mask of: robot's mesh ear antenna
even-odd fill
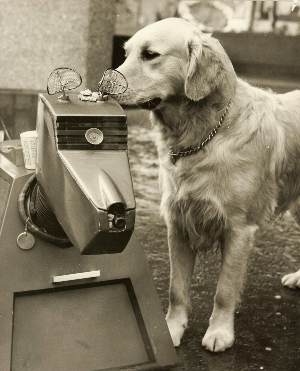
[[[124,75],[118,71],[110,68],[106,70],[103,74],[102,78],[98,84],[98,90],[100,94],[105,95],[115,95],[122,94],[127,90],[128,86],[127,80],[126,79]]]
[[[54,95],[54,94],[62,92],[64,97],[66,97],[65,92],[76,88],[80,86],[82,82],[82,78],[80,74],[72,68],[64,67],[60,67],[53,70],[50,74],[48,78],[47,87],[47,91],[49,95]]]

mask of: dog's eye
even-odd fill
[[[152,60],[160,56],[161,55],[157,52],[152,51],[147,49],[144,49],[141,54],[142,59],[145,60]]]

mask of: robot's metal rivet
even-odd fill
[[[85,137],[88,143],[95,145],[99,145],[103,141],[104,137],[103,133],[100,129],[96,128],[89,128],[85,133]]]

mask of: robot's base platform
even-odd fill
[[[143,251],[137,244],[134,235],[123,253],[110,255],[82,256],[76,248],[61,249],[38,239],[33,250],[23,251],[17,247],[16,238],[24,229],[18,214],[17,199],[20,191],[30,173],[22,168],[16,167],[0,154],[0,178],[9,185],[9,195],[2,223],[0,235],[0,369],[4,371],[42,371],[142,370],[168,368],[175,364],[176,357]]]

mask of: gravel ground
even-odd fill
[[[244,292],[242,304],[236,317],[236,342],[233,348],[221,354],[211,354],[201,348],[201,341],[206,329],[213,302],[213,297],[221,259],[217,253],[210,252],[199,256],[192,285],[192,300],[193,308],[188,329],[184,337],[182,345],[178,350],[179,365],[175,370],[223,371],[227,370],[248,371],[257,370],[280,371],[293,371],[300,370],[300,292],[282,288],[280,281],[282,275],[297,270],[300,265],[300,251],[298,247],[300,238],[300,229],[289,214],[257,233],[255,248],[249,262],[247,282]],[[137,206],[136,235],[147,256],[162,305],[165,313],[167,309],[169,268],[166,229],[159,215],[158,164],[155,147],[151,140],[151,126],[148,119],[148,113],[143,111],[128,110],[130,159]]]

